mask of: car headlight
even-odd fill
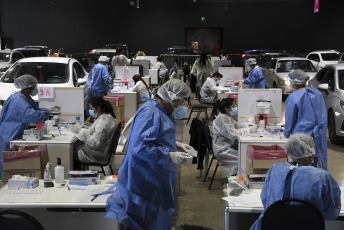
[[[280,85],[285,85],[285,80],[281,80],[280,83]]]
[[[344,101],[340,101],[340,106],[343,111],[344,111]]]

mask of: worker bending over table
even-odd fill
[[[2,181],[2,151],[6,150],[10,148],[10,142],[15,139],[21,138],[25,129],[27,129],[30,123],[37,124],[41,122],[49,119],[49,110],[45,108],[39,108],[36,103],[31,96],[34,96],[38,94],[37,84],[38,82],[36,78],[30,75],[22,75],[14,80],[14,86],[21,91],[14,93],[5,101],[0,118],[0,178]]]
[[[106,217],[114,219],[132,229],[139,230],[145,230],[170,229],[172,218],[175,208],[173,191],[174,191],[177,164],[186,162],[187,151],[194,149],[189,145],[176,142],[176,126],[173,119],[182,119],[186,115],[187,109],[187,101],[189,94],[189,88],[185,83],[177,79],[173,79],[168,81],[159,88],[156,100],[149,100],[141,106],[135,115],[132,122],[127,145],[127,151],[118,173],[118,180],[113,194],[107,199],[106,210]]]
[[[82,127],[79,125],[75,125],[71,127],[72,132],[78,134],[77,137],[80,141],[74,144],[74,164],[73,169],[80,169],[81,163],[106,163],[108,159],[108,152],[112,139],[114,133],[116,128],[116,118],[114,114],[113,109],[110,102],[106,101],[101,97],[94,97],[89,100],[89,112],[92,117],[96,119],[95,121],[89,128],[84,126]]]
[[[297,133],[290,136],[285,145],[285,150],[288,156],[292,158],[293,162],[289,163],[285,162],[274,163],[266,175],[265,183],[261,193],[261,200],[264,207],[264,211],[273,203],[284,198],[296,198],[304,200],[315,206],[323,216],[325,220],[335,220],[339,214],[341,207],[341,192],[337,183],[328,171],[311,166],[313,157],[315,153],[315,147],[313,139],[310,135],[303,133]],[[261,220],[264,214],[262,213],[258,219],[251,228],[251,230],[257,230],[261,229]]]

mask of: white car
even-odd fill
[[[319,70],[326,66],[327,65],[331,65],[338,64],[339,60],[340,60],[341,54],[339,51],[333,50],[327,50],[323,51],[315,51],[308,54],[306,58],[310,60],[316,67]]]
[[[329,65],[320,70],[318,74],[311,80],[309,82],[310,85],[318,89],[323,95],[326,106],[328,117],[328,122],[329,138],[332,144],[342,144],[344,140],[344,62],[336,65]]]
[[[53,87],[87,87],[85,91],[85,97],[87,100],[88,87],[86,84],[88,76],[88,74],[82,66],[77,60],[72,58],[52,57],[35,57],[33,58],[24,58],[18,61],[14,64],[1,76],[0,81],[0,102],[1,104],[14,92],[19,90],[14,86],[14,79],[21,76],[25,74],[29,74],[37,78],[38,82],[38,87],[42,87],[46,86]],[[33,99],[38,102],[38,96],[34,96]]]
[[[266,68],[261,68],[267,84],[270,88],[281,88],[283,93],[286,85],[289,81],[289,73],[296,69],[300,69],[306,72],[308,76],[312,79],[316,75],[317,71],[315,67],[311,62],[311,61],[305,58],[295,57],[283,57],[279,58],[275,58],[270,61]]]

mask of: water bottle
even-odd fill
[[[75,117],[75,125],[83,126],[81,125],[83,125],[81,121],[81,116],[78,112]]]
[[[46,168],[44,172],[44,181],[47,182],[51,182],[52,180],[51,165],[51,163],[47,163]]]

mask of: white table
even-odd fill
[[[261,202],[260,198],[261,189],[255,189],[253,190],[249,190],[253,193],[257,194],[257,202],[253,204],[245,205],[235,205],[224,200],[224,230],[234,230],[249,229],[264,210],[263,204]],[[344,229],[344,221],[325,221],[326,230],[340,230]],[[342,203],[341,210],[339,216],[342,217],[344,216],[344,202],[342,198]],[[344,191],[344,187],[341,187],[342,195]],[[228,196],[228,192],[224,192],[224,196]],[[226,183],[223,187],[227,187]]]
[[[230,87],[220,87],[219,86],[220,90],[218,90],[217,95],[217,100],[221,99],[222,98],[228,98],[228,95],[238,95],[238,92],[234,92],[233,90],[233,93],[230,89]]]
[[[238,162],[238,174],[242,174],[246,175],[246,166],[247,146],[250,145],[262,145],[267,146],[276,145],[276,144],[282,147],[283,147],[287,140],[288,139],[283,136],[283,134],[281,135],[281,139],[277,140],[274,140],[270,133],[269,136],[253,136],[239,137],[238,151],[239,155]]]
[[[137,101],[137,92],[125,91],[118,92],[114,92],[110,91],[112,92],[108,92],[108,95],[123,96],[125,97],[125,122],[126,122],[133,116],[134,116],[138,108]]]
[[[49,161],[52,165],[53,178],[55,177],[54,173],[54,169],[57,163],[57,157],[60,157],[62,161],[62,165],[64,166],[64,178],[68,178],[68,171],[73,169],[73,147],[74,143],[78,140],[75,135],[71,133],[67,133],[59,134],[57,130],[49,134],[44,136],[42,140],[36,141],[27,141],[22,139],[16,140],[11,141],[11,148],[14,144],[21,145],[47,145]]]
[[[88,185],[89,190],[69,190],[66,188],[58,188],[56,183],[54,188],[44,188],[42,179],[40,181],[40,185],[34,189],[9,190],[6,183],[0,190],[0,209],[13,209],[25,212],[33,216],[43,225],[44,229],[54,230],[69,229],[76,229],[89,230],[93,229],[116,230],[120,230],[120,225],[117,221],[108,218],[104,218],[105,212],[106,199],[109,195],[100,196],[91,202],[92,197],[89,195],[105,191],[112,185],[102,181],[100,185]]]

